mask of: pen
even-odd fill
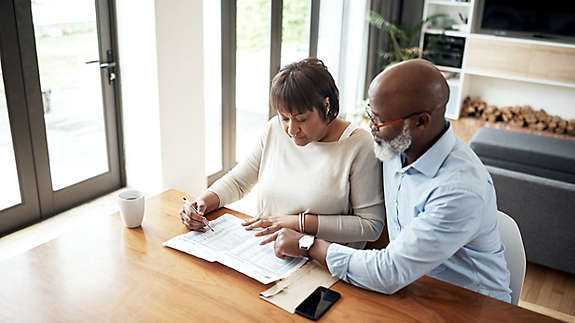
[[[184,202],[185,206],[190,207],[195,213],[199,214],[199,212],[193,205],[186,197],[183,197]],[[210,226],[209,222],[205,224],[207,225],[207,226],[210,230],[215,232],[213,228]]]

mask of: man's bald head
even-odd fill
[[[431,113],[437,112],[443,115],[446,104],[449,98],[449,88],[445,79],[439,70],[431,63],[422,59],[413,59],[396,64],[387,68],[382,72],[376,76],[370,85],[368,94],[371,106],[381,106],[380,113],[384,115],[386,120],[390,120],[404,116],[412,113],[425,111]]]
[[[433,144],[446,129],[444,113],[449,97],[449,88],[445,79],[439,70],[429,62],[421,59],[414,59],[391,66],[376,76],[369,88],[369,101],[374,119],[372,126],[372,131],[376,145],[374,147],[376,156],[382,160],[388,160],[404,152],[407,164],[413,162]],[[378,126],[378,122],[384,124],[388,121],[388,125]],[[403,119],[402,123],[394,122]]]

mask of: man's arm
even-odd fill
[[[309,251],[309,254],[311,258],[318,261],[319,263],[327,268],[326,257],[327,259],[327,253],[328,249],[331,244],[331,243],[324,240],[318,239],[316,239],[315,243]]]
[[[402,229],[400,233],[384,250],[356,250],[338,245],[332,245],[328,250],[326,257],[326,262],[331,273],[353,285],[391,295],[439,266],[471,240],[478,230],[485,207],[483,199],[478,195],[470,191],[455,187],[443,187],[432,194],[425,206],[425,210],[412,219],[410,223]]]
[[[291,257],[306,257],[305,250],[299,249],[299,239],[304,236],[304,234],[288,229],[283,229],[264,241],[262,241],[262,244],[275,240],[274,248],[275,250],[276,256],[283,259]],[[315,239],[314,243],[309,251],[309,257],[316,260],[325,267],[327,267],[326,261],[327,251],[331,243],[320,239]]]
[[[426,211],[418,214],[386,248],[381,250],[357,250],[337,244],[332,244],[318,239],[309,252],[312,258],[327,266],[331,274],[357,286],[387,294],[391,294],[402,288],[431,271],[445,261],[470,240],[477,231],[484,208],[484,201],[475,193],[455,188],[451,188],[437,193],[431,198],[426,206]],[[285,229],[278,237],[275,245],[276,255],[283,257],[301,257],[305,253],[299,249],[298,241],[302,234]]]

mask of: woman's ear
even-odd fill
[[[326,116],[329,114],[329,113],[330,104],[329,97],[325,97],[324,100],[324,108]]]

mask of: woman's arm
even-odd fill
[[[378,239],[384,226],[385,211],[383,199],[383,181],[381,163],[376,159],[372,149],[372,140],[370,135],[366,133],[354,134],[362,136],[353,144],[360,149],[354,149],[349,174],[350,190],[349,195],[352,214],[329,214],[324,215],[306,214],[304,218],[303,233],[314,235],[320,238],[336,242],[356,242],[373,241]],[[257,236],[271,234],[283,228],[291,229],[295,231],[301,232],[298,215],[281,215],[267,216],[263,215],[252,219],[244,224],[248,230],[260,227],[267,229],[257,232]]]
[[[378,239],[384,226],[385,215],[382,166],[373,151],[373,140],[368,133],[363,132],[354,135],[361,136],[356,143],[358,149],[351,165],[349,178],[350,188],[349,196],[352,214],[334,215],[317,215],[317,222],[316,237],[335,242],[373,241]],[[315,221],[312,216],[310,229],[314,228]],[[306,217],[306,233],[308,226]]]
[[[264,144],[270,131],[271,123],[276,119],[272,119],[268,123],[265,130],[262,134],[259,139],[253,147],[250,153],[246,159],[242,161],[229,172],[221,178],[216,181],[208,190],[216,194],[219,198],[219,203],[218,207],[222,207],[240,199],[248,193],[258,181],[258,176]]]
[[[385,210],[382,204],[378,204],[373,206],[354,210],[354,215],[322,215],[316,216],[317,222],[317,231],[315,235],[319,238],[335,242],[343,242],[374,241],[378,239],[384,227],[384,216]],[[306,223],[306,233],[313,234],[307,231],[307,221]]]
[[[213,211],[219,208],[220,202],[219,196],[215,193],[208,190],[205,190],[196,201],[198,206],[197,209],[202,215]]]
[[[240,199],[251,190],[252,187],[257,183],[260,164],[263,147],[270,127],[270,122],[246,159],[240,163],[229,172],[217,181],[197,198],[192,204],[198,213],[184,207],[180,212],[180,216],[183,224],[191,230],[204,231],[207,220],[204,215],[225,205]]]

